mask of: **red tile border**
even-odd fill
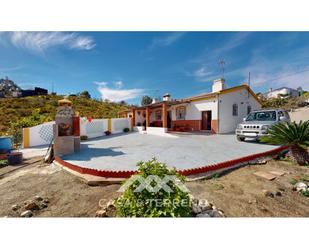
[[[268,151],[251,155],[236,159],[215,164],[202,166],[195,168],[183,170],[178,170],[179,173],[185,176],[195,175],[221,169],[232,167],[238,164],[248,162],[257,159],[261,157],[275,155],[289,148],[286,146],[281,146],[281,147]],[[137,171],[118,171],[98,170],[94,169],[84,168],[80,166],[69,163],[65,161],[59,157],[55,157],[55,161],[63,166],[75,171],[81,174],[86,174],[108,178],[127,178],[132,175],[137,173]]]

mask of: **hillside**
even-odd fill
[[[24,126],[30,126],[34,124],[50,121],[54,119],[57,106],[57,101],[63,98],[63,96],[48,95],[44,96],[38,96],[19,98],[8,98],[0,99],[0,136],[8,132],[11,122],[14,123],[23,121]],[[117,117],[118,112],[127,109],[127,106],[122,104],[109,102],[104,102],[97,100],[80,97],[71,97],[69,98],[73,103],[74,110],[79,112],[80,116],[96,118],[110,118]]]
[[[307,93],[306,93],[302,96],[296,97],[278,98],[274,98],[268,99],[260,98],[260,99],[262,103],[262,108],[282,108],[288,110],[300,108],[308,105],[309,95],[308,91]]]

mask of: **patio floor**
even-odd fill
[[[62,159],[72,164],[92,169],[118,171],[131,170],[137,170],[137,161],[145,161],[155,157],[161,162],[165,162],[168,166],[180,169],[190,169],[212,164],[218,163],[246,156],[271,150],[277,148],[277,146],[268,145],[251,141],[241,142],[237,141],[235,135],[203,135],[199,134],[195,135],[172,135],[169,137],[140,134],[136,132],[126,134],[107,136],[87,141],[82,143],[80,152],[62,157]]]

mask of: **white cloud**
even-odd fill
[[[14,67],[5,67],[1,68],[0,66],[0,72],[4,72],[17,71],[23,68],[22,66],[16,66]]]
[[[94,81],[94,83],[100,86],[107,86],[108,84],[108,82],[102,81]]]
[[[180,39],[185,35],[185,32],[174,32],[170,34],[163,37],[158,38],[154,38],[151,43],[149,47],[149,49],[153,49],[157,47],[163,47],[172,45],[174,43]]]
[[[193,76],[197,81],[202,82],[206,82],[214,80],[216,78],[220,77],[221,74],[219,64],[218,65],[219,60],[224,59],[226,64],[224,65],[227,69],[231,62],[235,63],[237,60],[236,56],[232,56],[233,49],[237,48],[247,42],[251,34],[250,32],[237,32],[230,34],[227,38],[226,36],[222,37],[220,41],[215,47],[211,47],[211,44],[207,44],[202,52],[197,56],[189,60],[188,63],[198,64],[198,69],[192,70],[189,76]],[[230,75],[228,76],[234,75],[237,73],[235,69],[232,71],[226,69],[225,76]]]
[[[301,87],[306,90],[308,90],[309,84],[309,73],[307,63],[306,64],[307,59],[300,59],[305,50],[291,51],[293,56],[287,54],[282,57],[278,58],[270,58],[265,55],[266,52],[260,49],[253,51],[253,56],[249,64],[246,68],[240,70],[246,82],[248,76],[248,72],[251,72],[251,83],[253,87],[259,87],[276,88],[284,86],[294,88]]]
[[[123,86],[123,82],[121,81],[118,81],[114,82],[115,87],[118,88],[122,88]]]
[[[61,32],[1,32],[0,36],[5,37],[9,43],[18,48],[21,48],[33,52],[42,53],[46,50],[53,47],[61,47],[59,46],[65,47],[71,49],[85,50],[89,50],[95,47],[95,42],[90,36],[86,36],[75,33]]]
[[[238,32],[234,34],[216,49],[213,52],[214,55],[219,56],[217,55],[224,56],[224,53],[226,53],[232,50],[233,49],[238,47],[244,44],[247,40],[251,33],[249,32]]]
[[[209,70],[209,68],[205,66],[203,66],[193,72],[192,76],[194,76],[196,80],[201,82],[205,82],[209,80],[212,75],[213,77],[213,72]]]
[[[115,102],[125,101],[129,100],[134,99],[142,95],[144,91],[143,89],[120,89],[120,87],[123,87],[123,82],[119,81],[113,83],[114,86],[117,87],[116,89],[108,87],[108,82],[96,82],[94,83],[98,85],[98,90],[101,94],[102,99],[104,100],[106,99]]]

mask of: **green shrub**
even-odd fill
[[[189,194],[183,188],[185,181],[185,177],[177,173],[175,168],[173,169],[168,168],[165,164],[159,162],[158,163],[154,157],[152,160],[145,162],[138,162],[138,174],[132,176],[132,177],[125,181],[122,187],[125,187],[122,195],[114,201],[117,209],[117,216],[124,217],[188,217],[192,216],[191,206]],[[140,191],[136,191],[140,184],[140,180],[134,180],[138,177],[142,177],[142,179],[149,179],[148,176],[158,176],[162,181],[165,176],[174,177],[175,180],[171,180],[166,182],[171,191],[166,191],[154,181],[150,181],[150,186],[155,188],[156,186],[160,187],[155,191],[148,191],[145,187]]]
[[[124,132],[126,133],[130,131],[130,129],[128,128],[124,128],[123,131]]]
[[[88,136],[84,135],[83,135],[79,137],[81,138],[80,139],[83,141],[88,140]]]
[[[307,197],[309,197],[309,191],[307,190],[303,190],[302,189],[301,194]]]
[[[0,167],[3,167],[8,165],[8,160],[0,160]]]
[[[106,136],[112,135],[111,134],[111,132],[107,130],[107,131],[104,132]]]

